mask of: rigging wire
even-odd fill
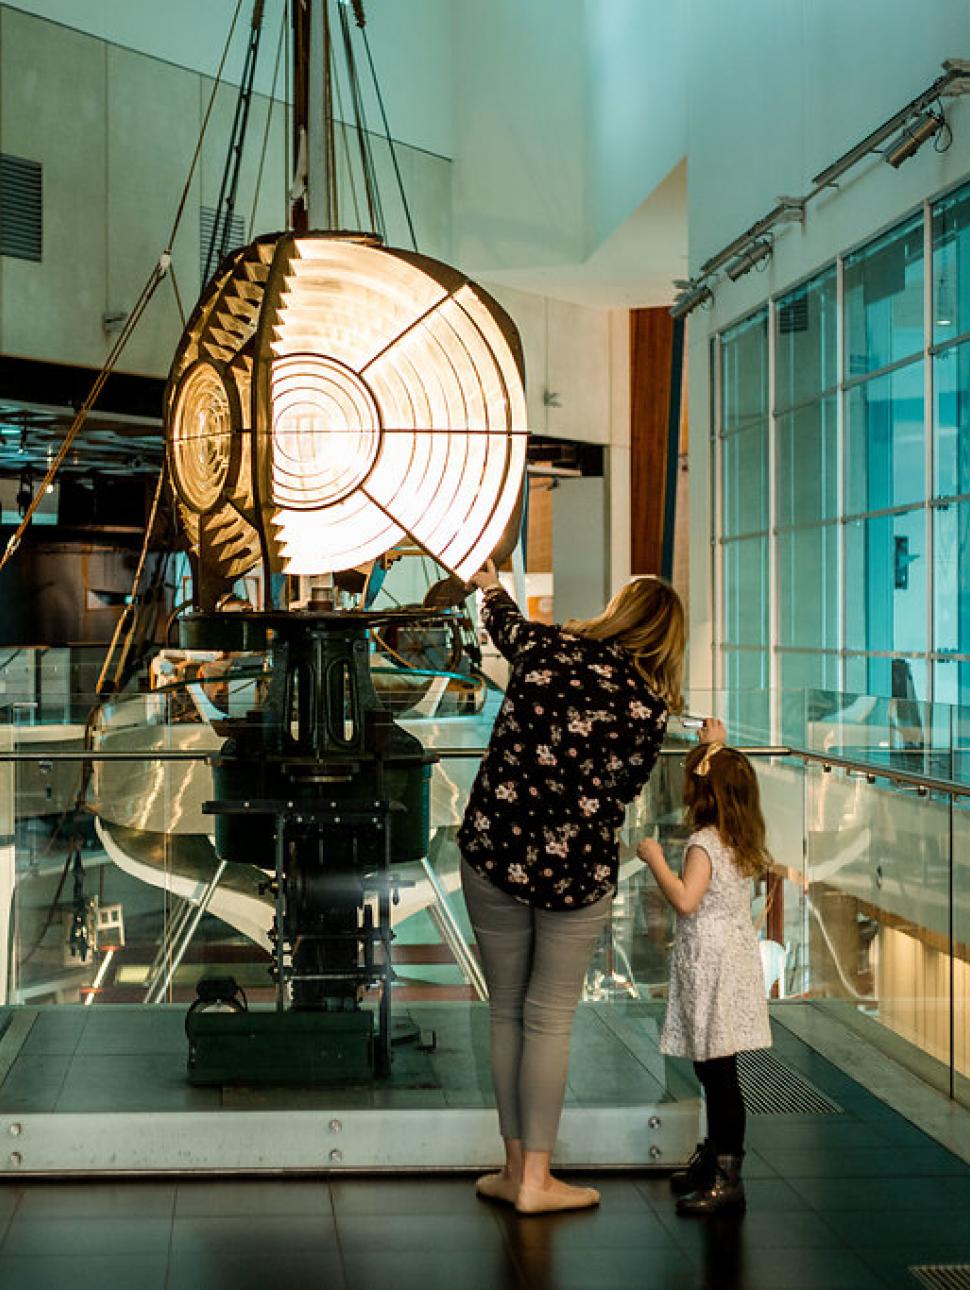
[[[355,21],[361,32],[375,93],[379,108],[385,135],[413,248],[417,253],[418,245],[413,220],[399,163],[395,144],[391,133],[383,97],[377,75],[366,29],[366,22],[362,0],[354,0]]]
[[[340,19],[349,89],[360,157],[362,175],[366,194],[369,216],[372,228],[386,240],[386,229],[371,145],[366,122],[366,116],[353,47],[348,13],[345,5],[339,4],[338,8]]]
[[[273,77],[271,86],[256,178],[254,188],[253,201],[246,236],[246,243],[252,241],[255,225],[258,202],[262,185],[263,172],[267,152],[279,74],[281,57],[283,52],[287,18],[287,8],[284,4],[282,13],[281,26],[275,56]],[[284,102],[283,107],[284,124],[285,128],[286,106]]]
[[[358,188],[351,158],[348,137],[349,126],[344,111],[339,76],[335,81],[335,89],[337,110],[341,132],[341,139],[343,146],[344,157],[355,217],[355,228],[362,228],[360,207],[358,197]]]
[[[223,172],[203,276],[204,281],[208,282],[215,268],[231,248],[233,219],[244,147],[263,27],[265,0],[254,0],[249,36],[230,134],[228,154]]]

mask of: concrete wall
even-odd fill
[[[196,72],[0,5],[0,151],[42,162],[43,169],[44,249],[41,263],[0,258],[0,353],[85,366],[99,366],[114,341],[102,326],[103,314],[129,311],[167,241],[214,82]],[[254,233],[272,231],[285,225],[284,111],[264,96],[254,97],[236,208],[249,230],[256,196]],[[216,205],[236,99],[235,86],[221,86],[174,251],[175,280],[187,313],[201,290],[199,207]],[[451,258],[450,161],[425,150],[401,145],[398,153],[422,251],[447,260]],[[118,366],[121,371],[156,376],[165,375],[182,326],[171,282],[162,285]],[[385,146],[375,148],[391,243],[410,244]],[[255,192],[267,112],[272,113],[260,190]]]

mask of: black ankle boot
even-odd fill
[[[738,1156],[728,1156],[718,1155],[715,1160],[715,1171],[713,1180],[710,1185],[683,1197],[677,1204],[677,1213],[684,1216],[704,1215],[729,1212],[743,1213],[746,1207],[745,1193],[741,1177],[742,1154]]]
[[[669,1179],[671,1191],[678,1196],[705,1189],[713,1182],[716,1168],[714,1149],[709,1138],[698,1144],[686,1167],[671,1174]]]

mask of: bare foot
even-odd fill
[[[518,1211],[522,1213],[539,1213],[591,1207],[600,1203],[600,1193],[593,1188],[574,1186],[550,1175],[538,1184],[523,1183],[518,1192],[515,1204]]]

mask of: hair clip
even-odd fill
[[[694,775],[700,777],[704,777],[708,775],[713,757],[725,746],[718,742],[712,742],[707,745],[705,753],[693,771]]]

